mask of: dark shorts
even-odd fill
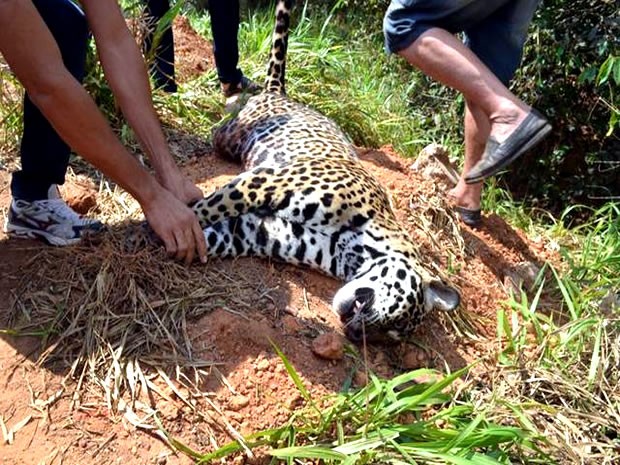
[[[507,85],[520,63],[524,44],[527,37],[527,31],[535,10],[541,0],[392,0],[385,15],[383,26],[386,50],[391,53],[397,53],[411,45],[418,37],[431,28],[441,28],[453,33],[463,32],[465,36],[465,43],[498,78]]]

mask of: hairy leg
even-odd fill
[[[473,103],[468,101],[466,105],[464,130],[465,153],[463,170],[457,185],[448,194],[455,202],[459,206],[474,210],[479,208],[483,183],[467,184],[464,179],[466,174],[480,159],[485,149],[486,141],[489,137],[490,129],[489,121],[482,109]]]
[[[398,53],[413,65],[421,69],[424,73],[448,86],[457,90],[463,94],[467,101],[479,108],[488,120],[491,134],[500,142],[506,139],[510,134],[526,116],[530,107],[515,96],[505,86],[480,60],[477,56],[456,37],[447,31],[439,28],[432,28],[424,33],[408,47]]]

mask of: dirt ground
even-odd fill
[[[417,367],[434,367],[441,371],[459,369],[474,360],[492,355],[496,349],[496,311],[507,298],[511,275],[525,266],[539,267],[554,256],[553,246],[538,239],[530,239],[495,215],[489,215],[479,230],[461,227],[465,251],[450,264],[445,257],[432,257],[453,271],[451,276],[462,292],[461,318],[470,323],[470,336],[456,330],[450,319],[437,315],[428,318],[409,343],[368,347],[367,367],[348,354],[330,361],[313,354],[312,346],[320,334],[340,334],[339,322],[329,309],[330,300],[340,283],[313,272],[257,259],[212,261],[206,266],[236,274],[254,300],[239,297],[239,305],[218,308],[190,324],[192,351],[213,362],[201,387],[218,416],[218,422],[199,417],[182,402],[170,386],[161,386],[156,405],[165,428],[176,438],[204,453],[233,440],[233,430],[245,434],[282,424],[304,401],[270,344],[271,339],[289,359],[312,394],[317,397],[338,391],[348,384],[362,384],[366,367],[384,377]],[[76,406],[71,396],[60,390],[67,371],[37,363],[41,337],[13,337],[8,333],[0,333],[0,430],[0,464],[120,463],[127,464],[183,464],[193,462],[185,455],[173,452],[158,436],[136,428],[124,417],[111,412],[96,391]],[[421,236],[415,207],[430,195],[440,195],[434,180],[410,168],[410,162],[399,157],[389,146],[376,150],[360,150],[361,161],[388,189],[393,198],[399,219],[419,243],[422,254],[435,254],[431,237]],[[30,240],[10,240],[0,233],[0,325],[20,298],[16,293],[26,268],[46,245]],[[208,144],[192,144],[206,149],[194,154],[183,168],[206,193],[238,173],[239,167],[207,151]],[[178,74],[185,80],[211,66],[209,45],[195,36],[184,22],[176,27],[180,63],[191,63]],[[0,208],[4,219],[9,200],[9,172],[0,171]],[[1,439],[12,429],[14,433],[9,444]],[[241,456],[230,463],[245,463]],[[259,457],[246,463],[262,463]],[[196,50],[205,51],[198,59]],[[175,151],[184,149],[181,141]]]

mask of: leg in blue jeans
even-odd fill
[[[175,82],[175,59],[173,33],[172,27],[168,27],[163,31],[156,49],[150,69],[150,71],[155,81],[156,86],[161,88],[167,92],[173,93],[177,91],[177,86]],[[154,36],[153,32],[156,27],[158,22],[162,19],[170,8],[169,0],[146,0],[146,11],[148,18],[149,26],[149,30],[144,39],[144,46],[145,56],[152,52]]]
[[[238,45],[238,33],[240,18],[238,0],[210,0],[207,5],[211,19],[213,42],[213,51],[219,80],[223,85],[224,94],[228,96],[244,90],[257,90],[258,86],[243,78],[243,73],[238,67],[239,54]],[[172,27],[164,31],[157,47],[151,71],[157,86],[168,92],[173,92],[177,90],[174,73],[174,44]],[[170,6],[169,0],[144,0],[146,5],[152,28],[164,17]],[[145,37],[144,49],[147,54],[151,51],[153,44],[153,34],[149,34]]]
[[[51,184],[63,184],[69,159],[70,149],[60,137],[42,114],[26,95],[24,101],[24,126],[21,144],[21,170],[13,174],[11,188],[13,197],[28,201],[45,199]],[[81,83],[85,72],[85,63],[89,32],[84,14],[71,0],[33,0],[34,4],[53,35],[60,49],[66,68]]]
[[[237,37],[240,20],[239,11],[239,0],[209,0],[208,5],[212,28],[214,55],[216,65],[219,79],[222,83],[236,85],[241,81],[242,73],[238,66],[239,55]]]

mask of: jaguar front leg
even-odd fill
[[[267,215],[275,209],[281,209],[286,207],[285,202],[287,191],[280,188],[277,183],[272,182],[275,170],[271,168],[258,167],[252,170],[243,173],[221,188],[215,191],[196,203],[192,207],[203,229],[210,225],[248,213],[254,213],[260,216]]]
[[[298,266],[308,266],[339,279],[348,279],[364,261],[359,248],[359,234],[348,231],[335,231],[328,228],[320,230],[276,217],[259,217],[251,212],[211,224],[204,229],[204,233],[209,256],[223,258],[228,257],[255,256],[268,258]]]

